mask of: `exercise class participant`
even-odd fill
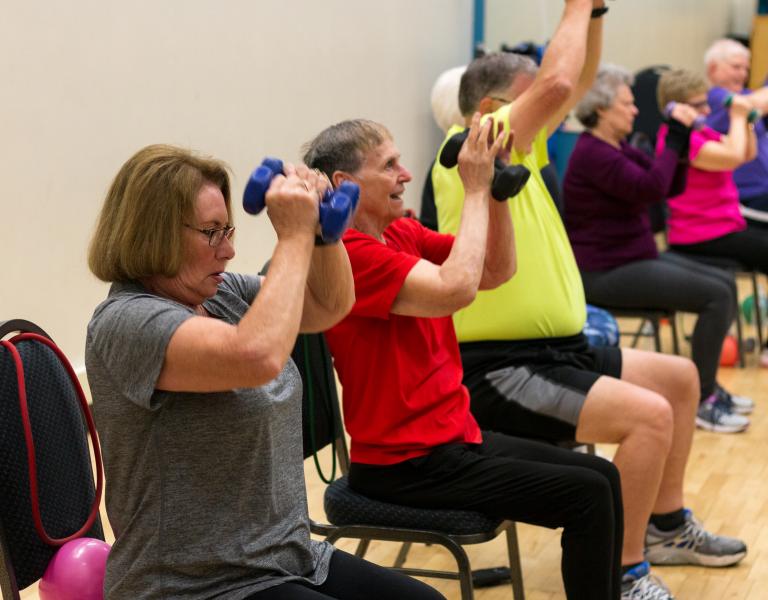
[[[539,171],[548,164],[546,140],[593,83],[599,64],[605,7],[599,1],[566,2],[562,17],[537,71],[529,59],[503,53],[478,58],[464,71],[458,101],[467,120],[476,110],[489,114],[498,127],[516,133],[510,160],[528,167],[532,174],[522,193],[508,203],[516,229],[518,269],[515,278],[494,289],[478,293],[476,300],[454,316],[473,413],[482,427],[513,435],[540,439],[619,444],[613,461],[620,471],[624,506],[624,541],[621,553],[623,598],[672,598],[668,589],[650,573],[650,563],[723,565],[738,562],[747,553],[742,541],[709,534],[684,505],[683,484],[700,393],[695,365],[688,359],[626,348],[590,347],[582,332],[586,315],[585,299],[580,274],[562,222]],[[462,209],[463,187],[455,168],[449,170],[437,162],[432,175],[440,231],[455,232]]]
[[[266,196],[267,213],[278,238],[267,277],[228,273],[225,268],[234,255],[229,176],[223,164],[172,146],[156,145],[143,148],[122,166],[107,194],[89,251],[89,267],[99,279],[112,283],[107,299],[96,308],[87,332],[86,363],[108,483],[105,507],[116,538],[108,559],[105,586],[105,599],[167,598],[226,599],[230,600],[414,598],[433,600],[443,597],[426,585],[310,539],[303,466],[300,374],[289,357],[298,333],[322,331],[342,319],[355,301],[350,266],[343,244],[315,245],[319,199],[328,184],[304,166],[285,165],[285,176],[276,176]]]
[[[366,120],[345,121],[325,129],[308,145],[304,161],[326,173],[336,186],[346,179],[360,185],[360,201],[353,226],[344,237],[355,280],[356,301],[350,315],[326,334],[342,386],[345,424],[351,438],[350,486],[360,493],[391,503],[424,508],[465,509],[548,527],[562,527],[562,575],[568,599],[615,599],[619,596],[618,562],[622,536],[621,486],[614,466],[602,459],[500,434],[481,432],[469,410],[469,396],[462,382],[462,370],[451,314],[471,302],[478,290],[495,287],[514,274],[515,260],[512,225],[506,203],[489,199],[489,184],[501,138],[488,145],[489,123],[481,128],[477,115],[459,157],[459,169],[467,195],[457,236],[437,234],[404,215],[403,193],[411,177],[387,128]]]

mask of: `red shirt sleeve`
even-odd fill
[[[351,263],[355,284],[356,301],[351,313],[353,315],[387,319],[392,306],[408,274],[415,264],[422,258],[436,264],[442,264],[450,253],[455,238],[450,235],[440,234],[429,230],[413,219],[398,219],[384,233],[385,244],[371,236],[352,229],[348,230],[343,239]]]
[[[350,259],[354,278],[356,301],[351,312],[352,315],[386,319],[408,273],[419,260],[417,256],[398,251],[389,247],[370,236],[350,229],[344,237],[344,243]]]

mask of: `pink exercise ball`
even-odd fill
[[[100,540],[91,538],[79,538],[63,544],[51,559],[39,584],[39,600],[103,600],[103,587],[107,557],[110,550],[110,545]]]

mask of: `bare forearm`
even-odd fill
[[[451,252],[440,268],[440,276],[446,284],[446,288],[456,290],[458,294],[475,294],[479,286],[485,259],[489,221],[488,206],[488,191],[468,194],[465,198],[460,225]]]
[[[586,32],[589,25],[592,0],[572,0],[566,3],[562,19],[544,55],[539,76],[544,78],[552,76],[567,78],[574,86],[578,81],[584,66],[586,54]]]
[[[307,282],[301,326],[301,331],[306,332],[322,331],[332,326],[347,314],[354,303],[354,284],[349,259],[343,244],[339,242],[332,245],[316,247],[313,252]]]
[[[602,50],[603,30],[603,23],[604,17],[590,19],[588,29],[585,62],[577,86],[575,97],[579,98],[591,88],[594,82],[599,67]],[[604,5],[601,1],[600,6]]]
[[[299,330],[303,310],[304,296],[313,246],[312,235],[306,234],[283,240],[279,240],[270,262],[270,267],[261,289],[251,307],[239,323],[237,329],[237,338],[244,344],[256,342],[265,354],[271,354],[276,362],[284,364],[292,349]]]
[[[754,106],[763,114],[768,113],[768,86],[761,88],[757,90],[749,96]]]
[[[591,3],[569,3],[566,7],[560,26],[548,48],[542,63],[542,72],[550,87],[559,93],[545,95],[551,104],[545,121],[549,134],[553,133],[561,124],[575,104],[592,84],[598,67],[602,40],[602,19],[594,19],[588,24]]]
[[[736,116],[731,116],[731,121],[726,144],[736,157],[746,160],[748,149],[750,133],[747,119],[741,115]]]
[[[516,259],[514,233],[508,202],[513,200],[509,200],[505,202],[490,201],[489,206],[489,221],[484,269],[479,289],[492,289],[502,284],[511,278],[516,270]]]

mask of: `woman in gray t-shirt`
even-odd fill
[[[89,251],[89,266],[97,277],[112,284],[108,298],[96,308],[87,332],[86,363],[107,476],[107,512],[116,536],[107,565],[104,596],[109,600],[147,598],[231,599],[308,598],[440,598],[431,588],[310,539],[303,469],[301,422],[301,379],[289,356],[298,333],[326,330],[350,310],[355,297],[348,258],[342,244],[314,246],[319,200],[328,183],[306,167],[285,166],[286,175],[276,177],[267,194],[268,215],[279,239],[266,278],[224,273],[233,255],[229,177],[223,164],[171,146],[156,145],[143,148],[123,165],[108,192]]]

